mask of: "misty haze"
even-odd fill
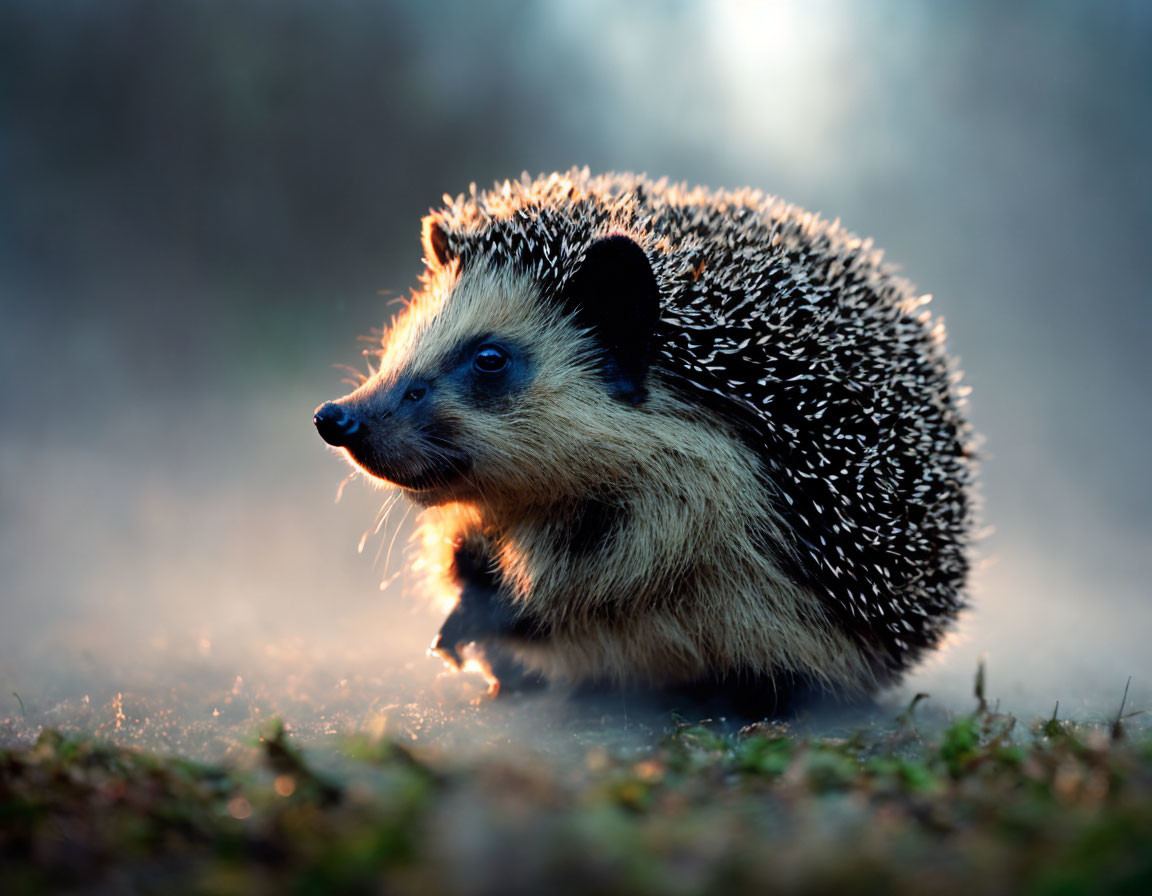
[[[942,314],[971,391],[970,415],[982,439],[982,526],[968,610],[953,636],[881,703],[900,708],[918,691],[942,709],[968,710],[979,656],[986,656],[989,693],[1016,714],[1100,718],[1114,713],[1130,676],[1129,706],[1152,709],[1150,510],[1149,286],[1152,30],[1145,6],[1052,4],[1020,12],[989,4],[908,12],[893,3],[758,8],[751,4],[455,4],[450,14],[417,4],[210,5],[180,3],[6,4],[0,11],[0,390],[0,738],[27,742],[44,726],[73,727],[160,749],[210,756],[228,753],[263,719],[276,715],[314,739],[359,729],[467,743],[538,738],[571,713],[546,697],[490,704],[478,676],[449,676],[426,652],[444,612],[422,598],[405,549],[413,514],[402,500],[378,521],[389,492],[376,489],[352,471],[312,430],[311,409],[347,390],[340,365],[367,370],[360,337],[382,326],[421,272],[420,217],[447,192],[576,165],[777,194],[875,240]],[[647,736],[643,723],[612,738]]]

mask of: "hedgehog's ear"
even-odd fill
[[[447,234],[440,219],[435,215],[428,215],[422,219],[422,241],[425,257],[431,262],[440,267],[446,266],[456,257],[449,247]]]
[[[660,311],[659,289],[651,266],[642,248],[630,238],[617,234],[591,244],[580,268],[565,287],[562,298],[567,308],[574,313],[578,324],[591,330],[605,353],[603,373],[614,398],[633,404],[640,404],[646,396],[645,382]]]

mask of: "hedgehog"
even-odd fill
[[[432,649],[454,665],[467,655],[482,657],[497,681],[739,694],[767,713],[813,693],[854,701],[889,685],[940,641],[963,606],[972,524],[974,454],[959,372],[944,348],[944,326],[872,245],[828,221],[759,191],[713,190],[628,174],[592,175],[585,169],[513,181],[451,197],[422,220],[425,270],[410,299],[384,333],[378,367],[355,391],[314,411],[318,433],[372,478],[395,486],[424,510],[416,540],[420,563],[441,577],[452,604]]]

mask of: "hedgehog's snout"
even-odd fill
[[[326,402],[314,411],[314,423],[321,438],[333,447],[346,447],[352,444],[362,433],[364,426],[358,415],[347,407],[334,402]]]

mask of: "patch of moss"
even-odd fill
[[[922,736],[907,720],[842,738],[801,736],[780,725],[754,725],[740,732],[673,719],[664,738],[651,748],[615,753],[593,744],[587,762],[575,768],[508,754],[462,760],[360,735],[342,740],[343,766],[322,773],[279,721],[268,724],[252,741],[250,757],[226,767],[169,758],[46,730],[32,746],[0,751],[0,863],[6,894],[101,886],[172,892],[527,892],[684,893],[781,889],[800,892],[1030,892],[1034,893],[1147,892],[1152,884],[1152,737],[1049,719],[1020,734],[1013,720],[983,708],[976,714],[955,719],[935,736]]]

